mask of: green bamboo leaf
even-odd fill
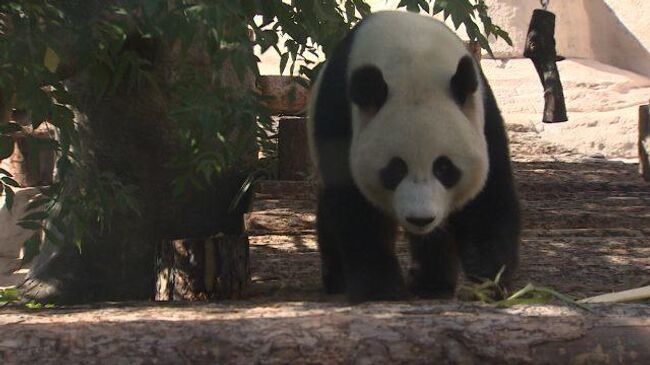
[[[0,181],[6,186],[10,186],[18,188],[20,188],[20,184],[12,178],[7,176],[3,176],[5,177],[0,178]]]
[[[11,211],[12,210],[14,201],[15,193],[11,187],[6,185],[4,186],[5,192],[5,205],[7,209],[7,210]]]
[[[49,216],[48,213],[44,212],[33,212],[20,219],[23,221],[39,221],[45,219]]]
[[[32,230],[38,230],[42,228],[41,224],[37,222],[31,221],[20,221],[16,224],[19,226],[25,229]]]
[[[23,253],[22,264],[26,264],[32,261],[35,256],[37,256],[40,251],[40,244],[41,242],[39,233],[35,233],[33,236],[23,243]]]
[[[289,56],[289,52],[286,52],[281,55],[280,66],[280,74],[283,74],[287,64]]]
[[[55,73],[57,70],[61,60],[57,53],[49,47],[47,47],[45,52],[43,64],[51,73]]]

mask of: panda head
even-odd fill
[[[353,133],[350,154],[350,167],[355,183],[370,202],[392,216],[411,234],[426,234],[443,224],[451,213],[465,205],[480,192],[486,181],[488,172],[488,154],[484,131],[484,117],[481,79],[477,67],[459,40],[461,47],[441,58],[439,50],[432,49],[415,55],[402,48],[401,55],[367,54],[362,57],[351,57],[348,74],[348,96],[351,103]]]

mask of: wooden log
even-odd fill
[[[296,81],[293,77],[276,75],[265,75],[258,78],[258,85],[263,96],[270,98],[265,105],[270,109],[272,114],[279,115],[293,115],[295,116],[304,115],[307,108],[309,97],[309,90]]]
[[[639,164],[639,172],[645,181],[650,181],[650,107],[647,105],[643,105],[639,107],[638,138]]]
[[[206,300],[211,298],[220,299],[238,299],[244,296],[250,280],[249,265],[248,240],[247,236],[231,235],[219,235],[209,238],[164,240],[158,248],[156,262],[156,291],[154,295],[154,300],[161,301],[189,301]]]
[[[519,306],[512,308],[495,308],[474,303],[417,301],[408,303],[372,303],[352,307],[335,303],[290,302],[247,304],[238,303],[183,306],[141,305],[50,309],[45,312],[5,309],[0,317],[0,327],[5,335],[0,338],[0,362],[4,364],[55,363],[59,364],[94,363],[126,364],[147,363],[246,364],[250,363],[281,364],[649,364],[650,308],[646,305],[597,305],[591,313],[554,305]]]
[[[300,117],[284,117],[279,120],[278,141],[278,176],[280,180],[305,180],[311,172],[311,162],[307,139],[307,135],[306,118]]]

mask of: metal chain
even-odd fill
[[[547,10],[550,0],[540,0],[540,3],[544,10]]]

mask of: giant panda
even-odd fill
[[[309,144],[319,180],[317,219],[317,239],[321,258],[323,287],[328,294],[345,293],[350,302],[400,299],[414,296],[424,298],[445,298],[454,296],[460,266],[468,278],[475,280],[494,278],[504,266],[501,284],[508,286],[517,267],[520,224],[519,205],[514,185],[506,133],[501,115],[492,92],[481,70],[462,41],[440,21],[417,14],[397,11],[384,11],[369,15],[352,29],[333,51],[313,85],[308,124]],[[395,251],[398,226],[402,226],[410,244],[412,262],[407,281],[403,278]]]

